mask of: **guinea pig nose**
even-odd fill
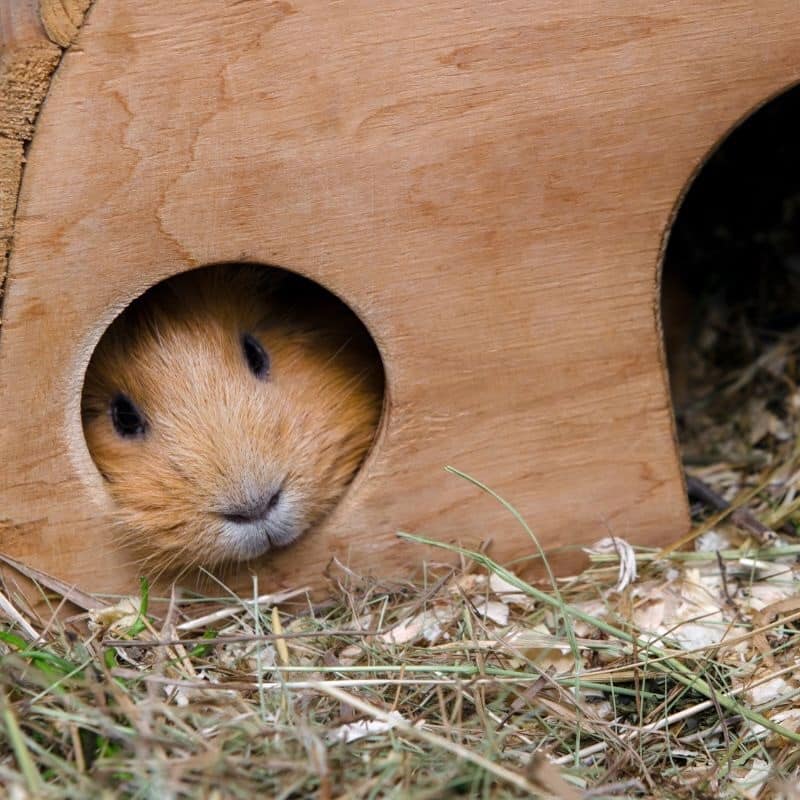
[[[226,509],[221,512],[221,516],[228,521],[236,523],[245,523],[263,520],[276,505],[280,501],[281,491],[282,490],[278,489],[273,492],[269,492],[253,501],[249,502]]]

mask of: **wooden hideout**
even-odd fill
[[[0,0],[0,236],[10,252],[0,334],[0,551],[92,592],[130,592],[136,588],[137,569],[117,546],[105,489],[85,445],[80,418],[81,383],[93,348],[112,319],[146,288],[173,274],[205,264],[245,261],[281,266],[311,277],[344,299],[370,328],[385,362],[388,399],[377,440],[358,477],[326,524],[293,546],[226,575],[231,585],[250,592],[253,568],[263,589],[319,583],[333,556],[362,574],[395,578],[417,572],[424,559],[448,556],[396,538],[401,529],[474,548],[491,539],[489,553],[501,563],[534,555],[533,543],[501,503],[441,468],[449,463],[484,482],[518,508],[561,569],[577,567],[581,547],[611,533],[641,544],[666,544],[687,530],[688,520],[660,336],[659,265],[671,219],[698,166],[736,123],[799,79],[796,2],[700,3],[691,0],[496,2],[432,0],[401,4],[383,0],[242,2],[199,0],[77,1]]]

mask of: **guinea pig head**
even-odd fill
[[[159,571],[249,559],[293,541],[330,512],[352,479],[370,446],[381,410],[383,378],[377,353],[365,330],[341,304],[335,323],[331,322],[332,303],[320,300],[319,289],[304,281],[291,292],[270,290],[258,268],[216,267],[182,275],[152,289],[115,320],[99,344],[87,369],[82,409],[87,446],[108,487],[128,542]]]

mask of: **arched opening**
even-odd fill
[[[373,444],[382,416],[385,376],[379,351],[365,325],[345,303],[319,284],[286,270],[254,264],[217,264],[176,275],[150,288],[114,320],[98,343],[88,367],[83,386],[82,419],[87,446],[115,508],[125,542],[153,569],[205,566],[249,560],[291,543],[319,525],[344,496]]]
[[[689,472],[714,468],[755,475],[791,461],[800,424],[800,392],[798,388],[798,355],[800,351],[800,146],[800,87],[792,88],[764,105],[733,130],[713,152],[693,180],[671,228],[663,264],[662,317],[678,433],[684,464]]]

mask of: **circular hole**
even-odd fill
[[[227,264],[204,267],[169,278],[148,290],[116,318],[99,341],[87,368],[82,395],[83,429],[89,452],[104,479],[127,543],[157,570],[249,560],[291,542],[319,524],[343,497],[372,445],[382,415],[385,379],[380,353],[365,326],[348,306],[320,285],[287,270],[248,264]]]
[[[797,145],[800,128],[800,87],[795,87],[767,102],[731,131],[716,147],[692,181],[679,208],[669,235],[662,270],[662,318],[672,393],[684,465],[693,470],[721,462],[734,469],[761,470],[792,454],[799,426],[800,397],[797,386],[800,345],[800,150]]]

